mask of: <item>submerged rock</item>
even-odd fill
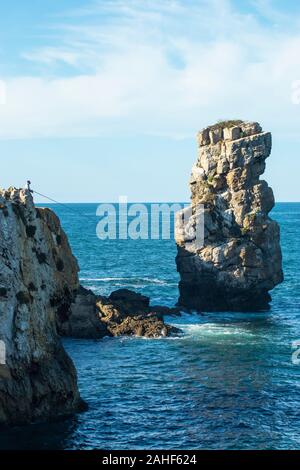
[[[192,214],[188,222],[194,230],[200,203],[204,205],[204,245],[199,247],[195,242],[195,234],[184,230],[181,219],[185,213],[180,213],[176,236],[178,248],[177,267],[181,277],[179,305],[194,309],[208,311],[228,310],[237,311],[249,311],[267,309],[271,299],[268,292],[283,280],[279,225],[268,216],[274,205],[274,198],[272,190],[265,181],[259,180],[265,169],[265,161],[271,151],[271,133],[262,131],[260,124],[240,121],[228,121],[206,128],[198,134],[198,157],[193,169],[190,183],[192,195]]]
[[[46,420],[69,414],[82,409],[83,403],[79,396],[75,367],[62,346],[56,331],[56,315],[63,317],[70,305],[78,288],[78,266],[69,246],[67,238],[60,226],[58,218],[48,209],[35,209],[30,191],[11,188],[0,193],[0,339],[5,348],[5,360],[0,369],[0,424],[12,424]]]

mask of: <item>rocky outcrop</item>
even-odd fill
[[[56,316],[63,317],[70,305],[78,288],[78,266],[69,246],[67,238],[60,226],[59,220],[49,209],[35,209],[31,193],[27,190],[10,189],[0,193],[0,339],[5,346],[6,358],[0,369],[0,424],[26,423],[36,421],[43,421],[80,410],[83,405],[78,392],[76,372],[71,360],[63,349],[56,331]]]
[[[155,337],[168,336],[179,333],[180,330],[172,326],[165,324],[163,320],[163,314],[159,311],[160,307],[155,308],[150,306],[150,299],[146,297],[126,289],[122,289],[112,293],[109,297],[98,297],[97,304],[100,319],[106,325],[107,329],[112,336],[131,335],[149,337]],[[168,312],[171,314],[178,310],[164,308],[164,315]]]
[[[97,296],[91,291],[81,287],[65,318],[62,321],[58,319],[58,328],[61,335],[70,337],[90,339],[95,339],[107,336],[136,336],[153,337],[168,336],[178,332],[179,330],[171,326],[164,323],[163,315],[176,315],[180,313],[178,308],[171,309],[164,307],[157,306],[151,307],[149,298],[129,290],[125,289],[121,289],[112,293],[109,297]]]
[[[274,198],[272,190],[265,181],[259,180],[265,169],[265,161],[271,151],[271,133],[262,131],[260,124],[238,121],[228,121],[206,128],[198,134],[198,157],[193,169],[190,183],[192,195],[192,214],[188,222],[184,227],[182,221],[184,213],[180,214],[176,237],[178,247],[177,266],[181,279],[179,304],[193,309],[209,311],[227,310],[238,311],[248,311],[268,309],[270,298],[269,291],[283,280],[279,225],[268,216],[274,205]],[[198,246],[190,231],[184,229],[190,225],[195,230],[195,225],[199,219],[197,215],[201,209],[201,203],[204,207],[204,244]]]

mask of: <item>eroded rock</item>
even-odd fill
[[[44,421],[66,415],[82,409],[83,403],[79,396],[75,367],[62,346],[56,331],[56,315],[63,315],[68,309],[78,288],[78,265],[70,249],[67,238],[60,226],[58,218],[48,209],[35,209],[30,191],[11,188],[0,192],[0,339],[5,345],[6,363],[0,366],[0,424],[28,423],[35,421]]]
[[[99,311],[99,316],[101,320],[106,326],[108,331],[114,336],[127,335],[131,335],[148,337],[152,337],[168,336],[172,334],[177,334],[180,330],[170,325],[165,324],[163,320],[163,314],[160,312],[155,312],[155,307],[151,307],[149,298],[126,289],[122,289],[112,293],[109,297],[97,297],[97,307]],[[164,308],[164,313],[167,313],[167,308]]]
[[[187,233],[179,223],[176,236],[178,248],[177,267],[181,277],[179,305],[199,310],[213,311],[224,310],[259,310],[268,308],[270,299],[269,291],[283,280],[279,225],[267,215],[275,204],[272,190],[265,181],[259,180],[265,169],[265,161],[271,151],[271,133],[262,131],[260,124],[240,121],[226,121],[205,129],[198,134],[198,158],[193,168],[190,182],[192,195],[192,214],[189,220],[190,225],[195,229],[197,211],[200,203],[204,205],[204,244],[201,248],[195,244],[195,236]]]
[[[120,335],[153,337],[166,336],[179,332],[179,330],[164,323],[164,315],[180,315],[180,309],[160,306],[150,306],[150,298],[126,289],[121,289],[111,293],[109,297],[95,295],[92,291],[85,289],[81,287],[76,298],[63,322],[58,320],[58,328],[61,335],[76,338],[95,339],[107,336],[122,336]]]

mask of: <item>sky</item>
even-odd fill
[[[197,152],[195,136],[198,130],[221,119],[242,119],[260,122],[264,129],[273,134],[273,148],[264,177],[273,188],[277,201],[300,201],[300,132],[300,2],[292,0],[22,0],[0,0],[0,187],[21,186],[30,178],[34,189],[62,202],[87,202],[118,201],[119,196],[126,195],[129,201],[187,201],[189,197],[188,181]]]

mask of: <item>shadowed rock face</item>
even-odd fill
[[[170,325],[164,323],[163,318],[163,314],[178,314],[179,310],[159,307],[151,307],[149,298],[126,289],[121,289],[114,292],[108,297],[97,297],[97,306],[101,320],[106,325],[107,329],[112,336],[131,335],[149,337],[169,336],[180,332],[180,330]]]
[[[90,339],[95,339],[107,336],[122,336],[120,335],[133,336],[155,337],[166,336],[180,331],[176,328],[164,323],[163,315],[176,315],[180,314],[179,309],[175,308],[171,309],[166,307],[156,306],[150,306],[150,299],[132,291],[125,289],[121,289],[112,293],[109,297],[97,296],[91,291],[81,287],[68,313],[68,318],[62,322],[58,321],[59,331],[61,335],[70,337]]]
[[[70,337],[80,339],[99,339],[110,335],[105,324],[102,323],[99,317],[99,313],[96,304],[96,300],[97,298],[93,292],[80,286],[76,296],[68,311],[67,315],[62,318],[57,318],[58,331],[61,336]]]
[[[11,188],[6,191],[0,191],[0,340],[6,344],[6,364],[0,365],[0,424],[28,423],[35,421],[44,421],[72,413],[81,409],[83,405],[78,392],[76,372],[71,360],[63,349],[56,331],[56,315],[63,315],[68,308],[78,287],[78,265],[71,252],[66,236],[62,230],[58,218],[49,209],[35,209],[30,191]]]
[[[265,181],[259,180],[265,169],[265,161],[271,151],[271,134],[263,131],[258,123],[248,123],[240,121],[231,121],[218,124],[205,129],[198,134],[198,158],[193,168],[190,184],[191,188],[193,214],[197,213],[197,204],[204,204],[204,246],[197,247],[194,240],[178,229],[176,239],[178,247],[177,268],[181,278],[179,287],[180,291],[179,305],[198,310],[211,311],[251,311],[268,309],[270,300],[269,291],[283,280],[279,225],[267,215],[275,204],[272,190]],[[193,215],[190,220],[193,226]]]

